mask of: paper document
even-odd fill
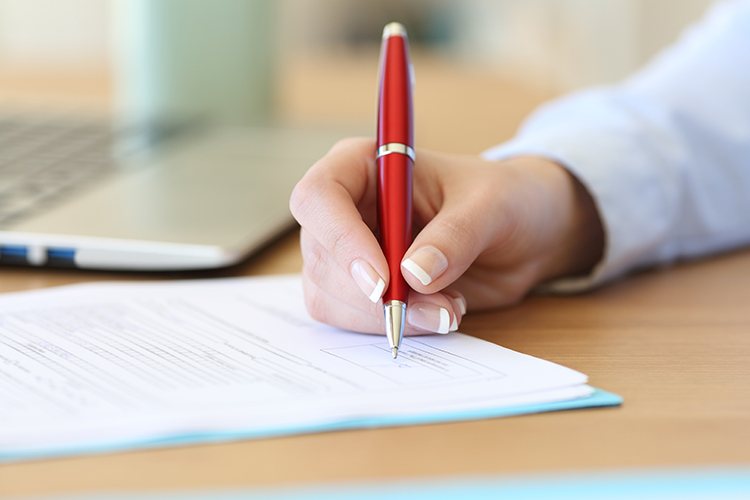
[[[579,372],[458,333],[405,338],[395,361],[384,337],[347,332],[312,321],[304,309],[300,277],[241,278],[179,282],[83,284],[0,296],[0,458],[9,459],[315,431],[363,426],[403,424],[502,415],[502,409],[572,401],[574,406],[617,404],[620,398],[604,393],[588,403],[594,389],[586,385],[587,377]]]

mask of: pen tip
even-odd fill
[[[396,359],[398,354],[398,349],[397,347],[393,347],[392,350],[393,359]]]

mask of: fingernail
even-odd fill
[[[425,246],[416,251],[407,259],[402,262],[402,267],[412,274],[424,285],[428,285],[440,276],[448,268],[448,261],[442,252],[433,246]]]
[[[454,317],[450,327],[450,332],[454,332],[458,330],[458,326],[457,317]]]
[[[451,323],[449,310],[430,303],[418,303],[410,306],[407,319],[410,324],[421,329],[442,334],[447,334],[450,330]]]
[[[385,288],[385,282],[377,273],[371,265],[364,260],[358,259],[351,265],[351,275],[359,287],[368,298],[375,304],[381,297]]]
[[[453,301],[457,304],[459,310],[462,316],[466,314],[467,310],[467,308],[466,303],[464,298],[459,296],[460,297],[451,297]]]

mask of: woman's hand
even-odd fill
[[[522,299],[534,285],[557,277],[586,273],[601,257],[603,246],[602,228],[592,200],[575,178],[559,165],[543,158],[520,157],[498,163],[477,157],[451,155],[418,150],[414,167],[413,211],[416,236],[402,262],[401,271],[412,290],[408,300],[406,334],[455,331],[467,309],[485,309],[511,305]],[[307,309],[316,320],[353,331],[384,333],[382,305],[378,302],[388,284],[388,266],[373,232],[376,226],[376,186],[375,141],[368,139],[347,139],[337,143],[325,157],[315,164],[297,185],[290,200],[291,211],[302,227],[301,243],[304,262],[303,279]]]

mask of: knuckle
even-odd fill
[[[302,208],[304,204],[305,197],[305,189],[303,185],[302,186],[303,181],[299,181],[293,190],[291,194],[289,204],[289,208],[293,216],[299,221],[299,214],[302,213]]]
[[[305,263],[315,269],[331,260],[338,260],[344,268],[351,259],[351,255],[357,252],[356,245],[360,228],[357,224],[364,224],[364,222],[348,221],[343,219],[331,210],[327,210],[308,197],[308,200],[295,200],[296,205],[294,209],[300,212],[300,216],[295,216],[302,227],[305,237],[302,241],[303,246],[302,250]],[[312,211],[316,214],[312,217],[304,212]]]
[[[308,175],[305,175],[297,184],[294,188],[290,197],[289,207],[292,214],[298,222],[303,223],[304,216],[310,213],[311,206],[314,201],[316,194],[321,189],[317,186],[317,182]]]
[[[305,304],[307,311],[311,318],[317,321],[321,321],[320,314],[318,313],[319,309],[319,303],[318,294],[315,292],[309,292],[305,294]]]
[[[328,275],[328,255],[322,247],[317,244],[307,246],[303,253],[303,264],[305,273],[310,281],[319,287],[324,282],[324,278]]]
[[[334,234],[329,232],[326,236],[327,240],[326,242],[331,254],[337,258],[343,263],[348,262],[349,258],[347,256],[351,253],[350,249],[352,245],[352,241],[355,241],[354,229],[348,226],[343,226],[338,228],[337,232]]]
[[[305,292],[305,308],[312,319],[324,323],[328,323],[328,309],[326,305],[326,297],[322,290],[316,286],[310,286]]]
[[[303,272],[303,278],[304,300],[305,307],[310,317],[319,322],[325,322],[327,318],[326,296],[322,289],[315,283],[311,281],[309,275],[305,272]]]

